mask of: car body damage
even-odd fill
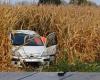
[[[41,36],[37,33],[35,31],[27,30],[15,30],[10,33],[10,38],[12,46],[12,63],[17,65],[20,66],[22,65],[20,64],[27,63],[39,63],[46,64],[46,62],[49,62],[55,60],[50,56],[53,56],[54,57],[56,53],[56,49],[57,43],[52,40],[56,40],[52,38],[55,38],[51,36],[55,35],[53,34],[55,33],[50,33],[47,37],[47,41],[45,43],[41,40]]]

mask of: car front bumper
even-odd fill
[[[24,63],[25,62],[41,62],[42,63],[46,61],[50,61],[50,59],[48,58],[38,58],[34,59],[22,59]]]
[[[27,58],[23,58],[13,57],[13,60],[19,61],[18,60],[22,62],[38,62],[42,63],[48,61],[50,61],[50,57],[48,56],[44,57],[40,57],[34,58],[36,57]]]

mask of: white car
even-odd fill
[[[47,42],[45,43],[41,40],[41,36],[37,33],[35,31],[25,30],[15,30],[11,32],[10,37],[12,45],[12,60],[13,64],[20,66],[21,66],[21,64],[25,63],[29,63],[33,64],[35,63],[39,63],[46,64],[44,63],[48,62],[55,60],[53,59],[56,53],[56,43],[57,45],[55,33],[50,33],[47,37]]]

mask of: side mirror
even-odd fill
[[[55,45],[57,45],[57,37],[55,32],[50,33],[47,37],[47,41],[46,45],[47,47]]]

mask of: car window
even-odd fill
[[[11,34],[12,44],[13,45],[18,46],[22,45],[27,46],[43,46],[43,42],[42,42],[41,38],[40,38],[37,36],[33,35],[29,35],[21,33],[14,33],[16,34]]]
[[[34,36],[29,37],[29,35],[25,40],[25,46],[43,46],[43,42],[42,42],[41,38]]]
[[[26,35],[27,34],[18,33],[14,33],[16,34],[11,34],[12,44],[13,45],[19,45],[17,46],[22,45],[24,44],[24,38]]]
[[[52,34],[48,35],[47,40],[47,47],[52,46],[57,44],[57,37],[55,33],[50,33]]]

